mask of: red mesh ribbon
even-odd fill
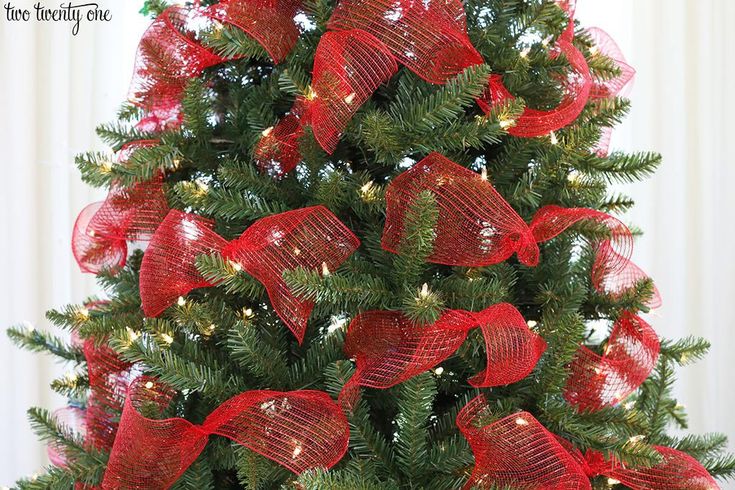
[[[457,425],[467,440],[475,456],[475,467],[471,476],[464,488],[489,488],[494,485],[533,490],[587,490],[592,488],[588,478],[602,475],[615,480],[633,490],[718,490],[718,485],[699,462],[683,452],[663,446],[654,446],[663,458],[662,462],[650,468],[627,468],[616,462],[606,462],[600,453],[591,451],[584,456],[567,441],[553,434],[544,427],[528,412],[521,412],[496,420],[485,398],[481,395],[472,400],[462,409],[457,418]]]
[[[175,126],[180,120],[180,103],[183,92],[189,80],[200,75],[205,68],[221,63],[225,60],[204,47],[197,41],[197,32],[208,20],[199,9],[191,9],[173,5],[156,18],[144,34],[139,44],[129,96],[130,101],[142,107],[151,114],[149,124],[162,121],[164,127],[157,129],[167,129],[171,122]]]
[[[95,340],[90,338],[84,341],[83,350],[87,363],[90,390],[85,417],[86,443],[99,450],[107,450],[111,448],[117,432],[120,414],[122,410],[125,393],[134,375],[135,368],[132,364],[122,360],[112,349],[105,344],[96,345]]]
[[[386,222],[382,239],[382,248],[397,254],[404,235],[405,220],[410,207],[416,200],[421,192],[430,191],[435,197],[439,215],[435,231],[434,251],[429,258],[430,262],[448,265],[484,266],[504,261],[517,251],[522,263],[533,265],[538,262],[538,249],[524,221],[491,185],[478,174],[451,161],[438,153],[431,154],[395,178],[388,187],[386,193]]]
[[[299,141],[304,133],[302,122],[298,114],[293,112],[281,119],[276,125],[265,130],[254,149],[254,159],[257,166],[263,171],[275,177],[280,177],[293,170],[301,160],[301,154],[299,150]]]
[[[312,92],[306,103],[309,113],[309,118],[315,138],[330,155],[335,149],[343,131],[356,111],[373,93],[382,83],[387,82],[397,70],[397,64],[386,46],[366,31],[354,29],[347,31],[325,33],[321,38],[316,51],[313,70]]]
[[[359,240],[324,206],[316,206],[286,212],[263,218],[255,222],[238,238],[229,243],[212,230],[213,223],[196,215],[172,210],[156,232],[144,256],[140,273],[140,291],[143,309],[147,316],[157,316],[181,296],[196,288],[214,286],[196,270],[195,260],[198,255],[218,252],[262,283],[266,288],[274,310],[299,340],[303,340],[309,315],[314,306],[313,302],[297,298],[288,288],[282,277],[284,271],[302,268],[323,272],[325,268],[333,272],[359,247]]]
[[[620,75],[612,79],[605,80],[599,77],[595,78],[590,95],[591,99],[611,99],[619,95],[625,95],[631,86],[636,71],[628,64],[622,52],[615,41],[604,30],[597,28],[589,28],[585,31],[594,43],[592,50],[595,53],[599,53],[611,59],[614,64],[620,71]],[[603,127],[595,151],[599,157],[605,157],[608,153],[612,132],[612,127]]]
[[[296,43],[300,32],[294,19],[301,4],[300,0],[225,0],[208,8],[172,6],[158,16],[144,34],[139,44],[132,83],[129,92],[129,100],[147,111],[147,116],[138,123],[138,128],[145,131],[160,131],[178,127],[182,120],[181,103],[182,94],[189,80],[199,76],[206,68],[228,61],[202,45],[199,38],[200,31],[214,27],[212,19],[233,25],[246,32],[260,43],[277,64],[281,62]]]
[[[439,214],[433,251],[428,260],[434,263],[456,266],[479,267],[502,262],[515,253],[524,265],[535,266],[539,259],[538,243],[552,239],[577,222],[584,220],[594,221],[607,228],[610,238],[595,244],[597,254],[592,274],[595,287],[621,290],[635,276],[628,260],[632,252],[632,237],[627,227],[618,220],[602,212],[585,208],[563,208],[556,206],[545,206],[538,211],[529,226],[490,184],[478,174],[453,162],[437,153],[432,153],[393,180],[386,191],[386,222],[382,239],[382,248],[397,254],[403,237],[409,208],[422,192],[428,191],[434,195]]]
[[[686,453],[664,446],[655,446],[656,451],[662,456],[662,462],[650,468],[625,469],[621,464],[607,465],[608,469],[600,473],[609,478],[613,479],[634,490],[718,490],[720,487],[714,479],[698,461]]]
[[[582,345],[570,366],[570,373],[564,394],[565,398],[581,410],[592,411],[617,404],[638,388],[647,378],[655,366],[659,356],[660,346],[658,338],[654,330],[639,317],[629,312],[624,312],[620,319],[615,323],[603,355],[599,355]]]
[[[150,181],[138,183],[130,187],[124,187],[118,184],[113,184],[105,201],[90,204],[81,211],[75,223],[72,235],[72,251],[81,271],[96,274],[105,268],[120,267],[124,266],[127,258],[127,241],[147,240],[152,235],[169,210],[163,186],[163,176],[160,175]],[[121,159],[125,159],[133,147],[152,146],[152,142],[138,142],[121,150]]]
[[[469,480],[463,488],[490,488],[493,484],[500,487],[521,488],[532,490],[552,489],[559,490],[585,490],[592,489],[589,480],[573,456],[561,445],[556,436],[547,430],[529,412],[519,412],[496,421],[484,396],[478,396],[467,404],[460,412],[456,422],[460,430],[467,440],[475,457],[475,467]]]
[[[529,374],[546,348],[546,343],[541,337],[531,331],[520,313],[509,303],[501,303],[477,313],[460,310],[448,310],[435,322],[429,325],[416,324],[400,312],[386,311],[371,311],[360,314],[353,319],[348,329],[345,344],[345,353],[356,360],[356,371],[339,397],[343,406],[351,407],[359,394],[358,386],[385,389],[405,381],[437,365],[453,355],[465,340],[469,331],[474,328],[481,328],[485,339],[487,367],[468,381],[474,386],[485,387],[505,385],[521,380]]]
[[[457,0],[342,0],[336,7],[328,24],[330,29],[339,31],[357,29],[367,32],[382,42],[401,63],[422,78],[432,83],[442,83],[470,66],[483,63],[483,59],[474,47],[467,36],[465,11],[461,2]]]
[[[68,406],[54,411],[53,416],[54,420],[69,433],[84,440],[86,432],[86,410],[73,406]],[[67,455],[64,447],[51,442],[47,449],[49,460],[54,466],[65,467],[69,464],[69,456]]]
[[[569,62],[571,69],[567,77],[563,82],[563,92],[561,101],[556,108],[544,111],[527,107],[522,114],[507,131],[512,136],[528,138],[545,135],[551,132],[562,128],[572,123],[582,111],[586,104],[593,85],[588,66],[583,54],[568,41],[561,37],[557,45],[559,52],[564,54]],[[485,113],[489,113],[495,105],[515,98],[508,90],[503,83],[501,75],[493,74],[490,78],[484,94],[476,102]]]
[[[288,392],[264,391],[249,391],[229,399],[212,412],[201,425],[195,425],[182,418],[155,420],[140,414],[141,408],[164,410],[175,395],[174,391],[151,378],[143,377],[135,381],[130,387],[121,419],[119,431],[112,450],[102,486],[104,490],[117,489],[143,488],[152,490],[169,488],[195,460],[204,448],[210,435],[216,434],[226,437],[274,461],[296,473],[316,468],[330,468],[340,460],[347,450],[349,435],[348,422],[338,405],[324,392],[303,390]]]
[[[247,33],[260,43],[276,64],[282,62],[296,43],[300,33],[295,20],[296,15],[301,6],[301,0],[223,0],[204,10],[205,15],[225,23],[232,24]]]

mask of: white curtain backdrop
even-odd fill
[[[75,217],[83,205],[101,196],[82,183],[73,162],[75,154],[90,150],[106,150],[94,133],[95,124],[113,120],[120,103],[125,99],[137,41],[148,22],[137,13],[143,1],[99,0],[99,5],[112,11],[112,22],[99,24],[82,23],[79,34],[74,38],[68,24],[9,23],[1,12],[0,27],[0,171],[2,182],[0,193],[0,272],[0,437],[0,485],[10,485],[19,477],[39,471],[45,462],[45,450],[30,430],[25,411],[31,406],[58,407],[64,402],[51,392],[48,385],[50,380],[64,373],[64,368],[51,362],[50,358],[21,351],[12,346],[4,333],[5,327],[28,321],[40,329],[50,328],[43,315],[46,309],[80,301],[94,292],[94,280],[80,273],[70,253],[70,234]],[[35,0],[13,0],[15,6],[32,10]]]
[[[662,336],[678,338],[692,333],[710,338],[714,347],[708,359],[681,371],[677,394],[689,410],[692,432],[721,431],[735,438],[735,419],[730,412],[735,400],[731,373],[735,366],[731,353],[735,348],[735,261],[732,250],[734,193],[730,191],[735,173],[731,160],[735,127],[735,99],[730,94],[735,71],[729,57],[735,48],[735,31],[728,26],[735,17],[735,2],[728,0],[579,0],[578,17],[585,25],[602,27],[616,38],[637,72],[631,116],[613,138],[613,148],[628,150],[651,150],[663,153],[665,163],[655,177],[643,183],[622,187],[636,198],[639,206],[625,218],[647,232],[637,243],[635,260],[655,278],[665,304],[650,320]],[[113,12],[113,22],[99,25],[82,24],[79,36],[71,37],[69,25],[12,24],[0,18],[0,134],[2,189],[0,193],[0,223],[4,238],[0,240],[0,327],[28,321],[40,328],[49,328],[42,314],[48,308],[79,301],[94,291],[93,281],[79,273],[69,251],[70,230],[77,212],[96,195],[80,182],[72,156],[88,149],[104,150],[92,131],[96,123],[112,120],[129,82],[136,43],[147,22],[136,13],[143,1],[99,1]],[[24,410],[33,405],[55,408],[63,402],[49,393],[48,382],[64,370],[43,357],[18,351],[0,334],[0,485],[9,485],[17,478],[40,470],[46,454],[28,428]],[[32,9],[33,0],[16,0],[15,5]]]

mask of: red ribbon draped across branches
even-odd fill
[[[195,425],[182,418],[152,419],[140,414],[140,408],[165,410],[175,395],[174,391],[152,378],[143,377],[136,380],[129,388],[120,422],[120,427],[112,449],[102,485],[104,490],[136,488],[168,489],[194,461],[204,448],[210,435],[224,436],[274,461],[296,473],[317,468],[331,468],[345,455],[349,439],[349,428],[345,415],[335,402],[324,392],[304,390],[285,392],[262,390],[247,391],[224,402],[211,413],[201,425]]]
[[[505,385],[521,380],[529,374],[546,348],[546,344],[543,339],[531,331],[520,313],[510,304],[505,303],[492,306],[478,313],[461,310],[448,310],[434,323],[427,325],[416,324],[399,312],[387,311],[369,311],[356,316],[349,325],[345,343],[345,353],[356,360],[356,372],[346,385],[340,397],[341,404],[347,408],[353,406],[359,393],[358,386],[385,389],[405,381],[439,364],[451,356],[462,345],[471,329],[481,328],[485,341],[487,368],[468,380],[473,386],[486,387]]]
[[[90,204],[81,211],[75,223],[72,235],[72,251],[81,271],[95,274],[106,268],[124,267],[127,257],[127,242],[142,241],[148,240],[166,215],[169,209],[163,186],[163,176],[160,174],[150,181],[137,183],[129,187],[125,187],[118,183],[113,183],[105,201]],[[133,142],[124,146],[119,153],[119,162],[124,162],[132,152],[139,148],[154,146],[159,142],[151,140]]]
[[[404,236],[410,207],[423,192],[429,192],[434,196],[439,215],[435,231],[434,248],[427,261],[451,266],[480,267],[502,262],[515,253],[523,264],[534,267],[539,261],[539,243],[551,240],[576,223],[587,221],[602,227],[607,237],[592,244],[595,254],[590,281],[598,291],[615,296],[622,294],[647,277],[630,259],[632,251],[632,235],[626,226],[614,217],[592,209],[548,206],[538,209],[529,226],[489,183],[478,174],[436,153],[432,153],[394,179],[386,191],[386,221],[382,242],[383,249],[396,253]],[[651,372],[658,358],[659,344],[655,333],[641,318],[626,312],[615,325],[604,354],[600,356],[582,346],[570,368],[570,374],[565,393],[566,398],[581,409],[592,410],[616,404],[638,388]],[[656,291],[649,306],[658,306],[660,299]],[[364,347],[367,352],[374,352],[373,348]],[[431,327],[442,330],[437,324]]]
[[[220,253],[237,268],[242,268],[265,286],[275,311],[301,343],[305,334],[307,321],[314,305],[311,301],[299,299],[289,290],[282,276],[284,271],[302,268],[319,272],[336,270],[358,247],[360,242],[329,210],[321,205],[282,213],[262,218],[254,223],[238,238],[229,242],[213,231],[213,223],[197,215],[171,210],[154,235],[143,259],[140,272],[140,292],[144,313],[148,316],[156,316],[193,289],[215,285],[203,277],[196,268],[196,257],[203,254]]]
[[[468,441],[475,457],[475,467],[471,476],[464,488],[488,488],[495,485],[527,488],[531,490],[553,489],[560,490],[588,490],[592,488],[588,477],[603,475],[636,490],[715,490],[719,488],[714,480],[694,458],[682,452],[668,447],[655,446],[663,461],[650,468],[626,468],[619,463],[605,461],[600,453],[590,452],[586,458],[568,442],[551,433],[528,412],[519,412],[497,420],[482,394],[471,401],[462,409],[457,418],[457,425]]]

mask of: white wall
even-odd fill
[[[70,254],[70,234],[74,218],[83,205],[99,197],[81,182],[73,160],[75,154],[91,149],[104,150],[94,133],[96,123],[113,120],[120,102],[125,99],[132,69],[136,44],[147,22],[137,11],[144,2],[129,0],[98,0],[99,5],[112,10],[113,21],[96,25],[82,23],[78,36],[72,37],[69,26],[63,24],[9,23],[0,11],[0,145],[2,149],[0,203],[0,329],[26,321],[47,329],[44,310],[80,300],[93,292],[94,282],[79,272]],[[25,412],[30,406],[57,407],[63,403],[48,387],[49,381],[65,371],[47,358],[21,351],[10,344],[4,332],[0,332],[0,484],[9,485],[19,477],[39,471],[45,459],[45,449],[30,431]],[[15,6],[32,9],[36,0],[13,0]]]

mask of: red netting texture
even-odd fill
[[[276,177],[280,177],[293,170],[301,160],[301,154],[299,148],[299,141],[304,133],[302,123],[298,115],[294,113],[290,113],[281,119],[276,125],[265,130],[254,149],[254,162],[262,171]]]
[[[140,270],[140,293],[144,314],[149,317],[155,317],[193,289],[212,286],[198,271],[195,264],[197,256],[221,251],[228,242],[213,231],[213,222],[199,216],[172,209],[161,224],[152,239],[144,255]]]
[[[196,256],[217,252],[239,266],[265,286],[275,312],[301,342],[303,338],[309,316],[313,308],[313,302],[299,299],[289,289],[283,279],[284,271],[300,268],[314,270],[321,274],[332,272],[347,259],[359,246],[359,240],[324,206],[316,206],[289,211],[263,218],[254,223],[238,238],[229,243],[212,231],[212,223],[196,215],[172,210],[156,232],[144,256],[140,273],[140,291],[144,313],[148,316],[156,316],[194,288],[213,286],[196,270]]]
[[[697,460],[685,453],[672,448],[661,446],[654,446],[661,455],[664,461],[650,468],[626,469],[620,465],[616,465],[612,470],[605,472],[605,476],[612,478],[635,490],[716,490],[720,488],[715,480]]]
[[[301,6],[301,0],[224,0],[204,10],[204,14],[225,23],[234,25],[247,33],[261,44],[276,64],[282,62],[296,43],[300,34],[295,18]]]
[[[211,413],[200,427],[180,418],[156,419],[145,417],[140,411],[163,411],[176,393],[153,378],[141,377],[131,385],[120,422],[120,429],[112,450],[102,486],[105,490],[134,488],[157,489],[169,488],[198,456],[206,445],[209,435],[216,434],[229,438],[297,473],[316,468],[330,468],[342,458],[346,451],[349,438],[348,422],[338,405],[324,392],[303,390],[290,392],[262,391],[257,390],[245,392],[226,401]]]
[[[386,46],[372,35],[362,30],[354,29],[346,31],[325,33],[321,38],[316,51],[313,69],[313,81],[307,104],[310,122],[316,139],[330,155],[335,149],[344,129],[358,108],[366,101],[381,84],[387,82],[397,70],[397,64]]]
[[[475,267],[491,265],[508,259],[514,252],[518,252],[519,260],[528,265],[535,265],[538,261],[538,248],[525,222],[487,180],[482,179],[480,175],[451,161],[438,153],[431,154],[395,178],[386,190],[386,222],[382,239],[382,247],[390,252],[398,253],[406,225],[405,221],[410,207],[422,192],[429,191],[435,196],[439,217],[435,232],[434,249],[429,258],[430,262],[448,265]]]
[[[143,35],[139,45],[129,95],[130,100],[150,112],[162,111],[169,114],[179,106],[182,94],[189,79],[199,76],[205,68],[221,63],[226,60],[215,54],[200,44],[197,36],[199,31],[206,26],[211,26],[211,21],[201,13],[201,9],[190,9],[179,6],[172,6],[157,17]]]
[[[472,400],[462,409],[457,418],[457,425],[469,443],[475,458],[475,467],[471,476],[464,488],[490,488],[494,485],[501,487],[521,488],[532,490],[552,489],[557,490],[587,490],[592,489],[589,480],[574,458],[560,443],[555,436],[544,427],[528,412],[519,412],[498,420],[494,417],[483,395]]]
[[[59,426],[60,426],[68,433],[82,439],[86,438],[86,411],[80,408],[73,406],[68,406],[53,411],[53,418]],[[65,447],[51,442],[47,448],[47,452],[49,460],[53,465],[61,467],[66,467],[70,461]]]
[[[405,381],[439,364],[454,354],[464,341],[472,328],[481,328],[484,335],[487,361],[486,369],[469,380],[472,385],[479,387],[489,387],[509,384],[525,378],[532,370],[545,350],[546,344],[541,337],[531,331],[520,313],[509,303],[500,303],[477,313],[461,310],[448,310],[436,322],[426,325],[416,324],[400,312],[388,311],[370,311],[357,315],[349,325],[345,341],[345,353],[356,360],[356,371],[340,396],[340,403],[347,408],[353,406],[359,394],[358,386],[385,389]]]
[[[624,312],[620,319],[616,321],[602,356],[584,346],[580,348],[570,366],[570,372],[564,394],[565,398],[572,404],[584,411],[595,411],[607,406],[616,405],[637,389],[647,378],[655,366],[659,356],[660,346],[658,338],[654,330],[641,318],[629,312]]]
[[[562,84],[563,92],[561,101],[558,106],[550,110],[538,110],[527,107],[521,115],[508,130],[509,135],[527,138],[541,136],[562,128],[572,123],[583,110],[588,100],[593,85],[588,66],[583,54],[570,42],[560,38],[557,45],[558,53],[564,54],[569,62],[571,69]],[[504,86],[501,75],[493,74],[490,78],[486,91],[477,101],[482,110],[487,113],[497,104],[515,98]]]
[[[392,54],[405,66],[422,78],[432,83],[443,83],[470,66],[483,63],[483,59],[467,37],[465,12],[462,3],[457,0],[342,0],[336,7],[328,24],[330,29],[339,31],[343,30],[360,29],[370,34],[386,45]]]
[[[108,450],[112,445],[118,429],[118,422],[123,406],[126,391],[134,374],[134,366],[130,363],[124,361],[109,347],[103,342],[97,345],[94,339],[90,338],[84,341],[83,350],[87,363],[87,367],[90,389],[87,404],[85,420],[86,443],[99,450]]]
[[[127,242],[145,240],[149,239],[165,216],[169,209],[163,186],[163,176],[159,174],[155,179],[128,187],[113,183],[105,201],[91,204],[83,209],[76,220],[72,234],[72,251],[81,271],[95,274],[106,268],[120,267],[124,266],[127,258]],[[150,146],[155,143],[143,141],[124,147],[120,152],[119,161],[124,162],[132,151],[143,146]]]
[[[619,95],[625,96],[631,88],[635,71],[627,62],[622,52],[615,41],[604,30],[592,27],[585,31],[594,43],[592,50],[594,54],[600,54],[609,58],[620,71],[619,76],[607,80],[597,77],[593,80],[593,85],[590,95],[590,99],[612,99]],[[601,157],[607,156],[613,129],[612,127],[603,127],[594,152]]]
[[[300,268],[317,271],[321,274],[333,272],[359,247],[360,241],[333,213],[323,206],[315,206],[285,212],[258,220],[237,239],[231,242],[223,252],[224,256],[241,265],[246,272],[256,278],[265,286],[274,309],[301,343],[305,333],[308,319],[314,306],[312,301],[300,300],[290,291],[283,278],[284,271]]]

